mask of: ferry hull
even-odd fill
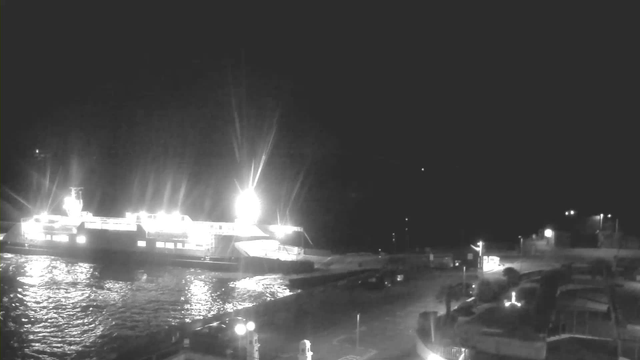
[[[314,266],[312,261],[300,261],[296,258],[279,255],[278,249],[264,257],[252,256],[260,253],[265,240],[253,240],[230,236],[216,236],[214,246],[195,245],[183,240],[169,237],[163,238],[148,238],[145,231],[139,225],[129,231],[116,231],[101,229],[87,229],[81,225],[74,231],[48,231],[43,238],[34,239],[25,236],[20,224],[17,224],[5,235],[0,244],[0,252],[27,255],[43,255],[67,258],[94,263],[106,262],[111,263],[192,267],[216,271],[237,271],[253,273],[266,273],[271,272],[286,273],[313,272]],[[255,242],[255,246],[250,245]]]

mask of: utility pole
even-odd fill
[[[396,233],[392,233],[392,241],[394,250],[394,254],[397,254],[397,244],[395,234]]]
[[[470,245],[474,250],[478,251],[478,273],[480,277],[482,273],[483,275],[483,245],[484,245],[483,241],[480,241],[476,244],[479,246]]]
[[[600,222],[599,226],[600,230],[602,230],[603,222],[603,220],[604,214],[600,214]]]
[[[408,229],[408,221],[410,220],[407,218],[409,217],[405,218],[405,234],[406,240],[407,252],[409,252],[411,247],[410,246],[409,236]]]

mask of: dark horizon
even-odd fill
[[[633,97],[635,62],[629,46],[632,32],[625,21],[596,23],[577,17],[552,19],[542,25],[536,18],[501,19],[505,27],[487,25],[490,21],[445,19],[420,27],[421,21],[401,17],[394,23],[345,14],[330,21],[318,21],[319,13],[288,17],[277,9],[245,9],[221,6],[215,11],[174,7],[100,8],[78,3],[31,8],[8,0],[2,4],[2,78],[1,218],[15,220],[29,213],[10,192],[33,203],[48,186],[33,183],[25,163],[33,162],[35,149],[52,154],[49,172],[49,190],[60,172],[57,189],[83,185],[90,210],[102,215],[119,215],[148,206],[158,210],[163,203],[202,220],[230,220],[236,182],[246,185],[252,161],[258,164],[273,134],[271,151],[257,188],[265,204],[265,221],[273,221],[288,208],[292,219],[326,247],[390,248],[391,232],[403,233],[405,217],[409,217],[410,239],[423,247],[469,242],[481,237],[492,241],[517,243],[517,237],[562,219],[565,210],[574,209],[581,214],[613,213],[620,217],[623,231],[638,235],[638,184],[636,136],[631,127],[638,114]]]

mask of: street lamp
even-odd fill
[[[602,229],[604,214],[600,214],[600,225],[599,227],[601,231]]]
[[[567,216],[571,216],[575,215],[575,211],[573,210],[567,210],[569,211],[565,211],[565,215]]]
[[[617,234],[619,226],[619,219],[620,218],[616,217],[615,222],[615,234]],[[607,218],[611,218],[612,216],[612,214],[608,214],[607,217]],[[601,221],[601,226],[600,226],[602,229],[602,223]]]
[[[524,253],[523,250],[523,236],[519,236],[520,244],[520,256],[522,257]]]
[[[394,250],[394,254],[397,253],[397,245],[395,235],[395,233],[392,233],[392,239]]]
[[[548,228],[544,230],[544,236],[549,239],[551,239],[551,242],[554,246],[555,244],[555,232],[551,229]]]
[[[407,252],[409,252],[411,247],[410,244],[409,239],[408,226],[408,222],[409,218],[407,216],[405,219],[405,222],[407,222],[405,229],[405,236],[406,240]]]
[[[479,246],[470,245],[474,250],[478,251],[479,255],[478,261],[479,269],[479,270],[482,274],[483,266],[483,245],[484,245],[483,241],[480,241],[476,244]]]

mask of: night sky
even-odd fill
[[[406,216],[412,246],[439,246],[468,243],[480,237],[495,242],[518,242],[516,238],[562,218],[565,210],[574,209],[584,216],[609,211],[620,217],[623,232],[638,233],[640,166],[640,130],[633,128],[638,119],[637,32],[621,8],[611,13],[593,8],[556,9],[535,14],[524,10],[381,8],[313,6],[245,6],[187,7],[178,1],[169,6],[147,3],[32,2],[6,1],[2,3],[1,193],[0,220],[13,221],[32,212],[19,198],[37,211],[60,212],[59,201],[69,186],[84,186],[85,208],[99,215],[122,216],[125,211],[179,210],[199,220],[231,221],[233,199],[267,153],[255,190],[264,202],[264,222],[283,221],[303,225],[316,245],[337,250],[390,249],[392,231],[403,241]],[[35,148],[47,157],[35,159]]]

